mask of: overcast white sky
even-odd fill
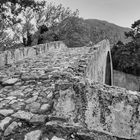
[[[99,19],[114,23],[118,25],[126,27],[130,27],[133,22],[139,19],[140,19],[140,0],[46,0],[48,1],[52,1],[58,4],[62,3],[64,7],[70,7],[72,10],[79,9],[80,13],[80,16],[86,19],[90,18],[93,19]]]

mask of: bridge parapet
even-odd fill
[[[38,46],[28,47],[20,48],[8,50],[1,53],[0,56],[0,67],[14,63],[15,63],[22,60],[26,58],[33,58],[38,56],[39,55],[43,55],[47,52],[56,51],[58,51],[66,47],[64,43],[60,41],[56,41],[58,42],[52,42],[44,44],[36,45]]]

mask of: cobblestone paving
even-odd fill
[[[75,62],[79,59],[80,55],[74,54],[75,51],[72,51],[66,55],[66,51],[56,52],[50,52],[44,56],[39,56],[33,59],[26,59],[17,63],[1,68],[0,73],[0,131],[0,135],[1,139],[19,139],[30,140],[34,139],[35,140],[39,140],[42,136],[42,140],[52,139],[55,140],[57,139],[62,140],[62,138],[59,138],[52,133],[46,136],[48,127],[47,122],[51,121],[51,113],[52,113],[55,96],[58,89],[56,89],[56,84],[62,84],[62,88],[67,88],[67,84],[63,85],[63,83],[69,82],[69,80],[76,81],[72,77],[74,73],[75,78],[76,76],[73,70],[76,65]],[[71,68],[67,72],[69,65]]]

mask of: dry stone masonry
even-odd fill
[[[7,65],[9,65],[13,63],[17,62],[26,58],[33,58],[39,55],[42,55],[46,53],[47,52],[53,51],[55,50],[59,50],[64,47],[66,47],[64,43],[62,42],[61,42],[57,41],[59,42],[54,42],[43,44],[37,46],[29,47],[22,48],[10,50],[5,51],[0,54],[0,67]]]
[[[0,57],[2,57],[0,72],[0,138],[3,140],[116,140],[135,139],[139,139],[140,135],[140,112],[139,114],[140,106],[140,97],[137,92],[127,91],[126,89],[110,86],[107,85],[112,85],[112,66],[110,54],[109,42],[105,40],[92,47],[72,48],[68,48],[61,42],[56,42],[42,45],[31,48],[26,48],[22,50],[18,49],[12,52],[8,51],[4,52]],[[26,49],[28,50],[28,53],[24,53]]]

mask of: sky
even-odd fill
[[[105,20],[112,23],[116,24],[120,26],[127,27],[131,27],[131,24],[135,21],[139,19],[140,19],[140,0],[47,0],[47,1],[56,3],[57,4],[63,4],[64,7],[70,7],[71,10],[75,10],[78,9],[80,13],[80,17],[82,17],[85,19],[96,19]]]

